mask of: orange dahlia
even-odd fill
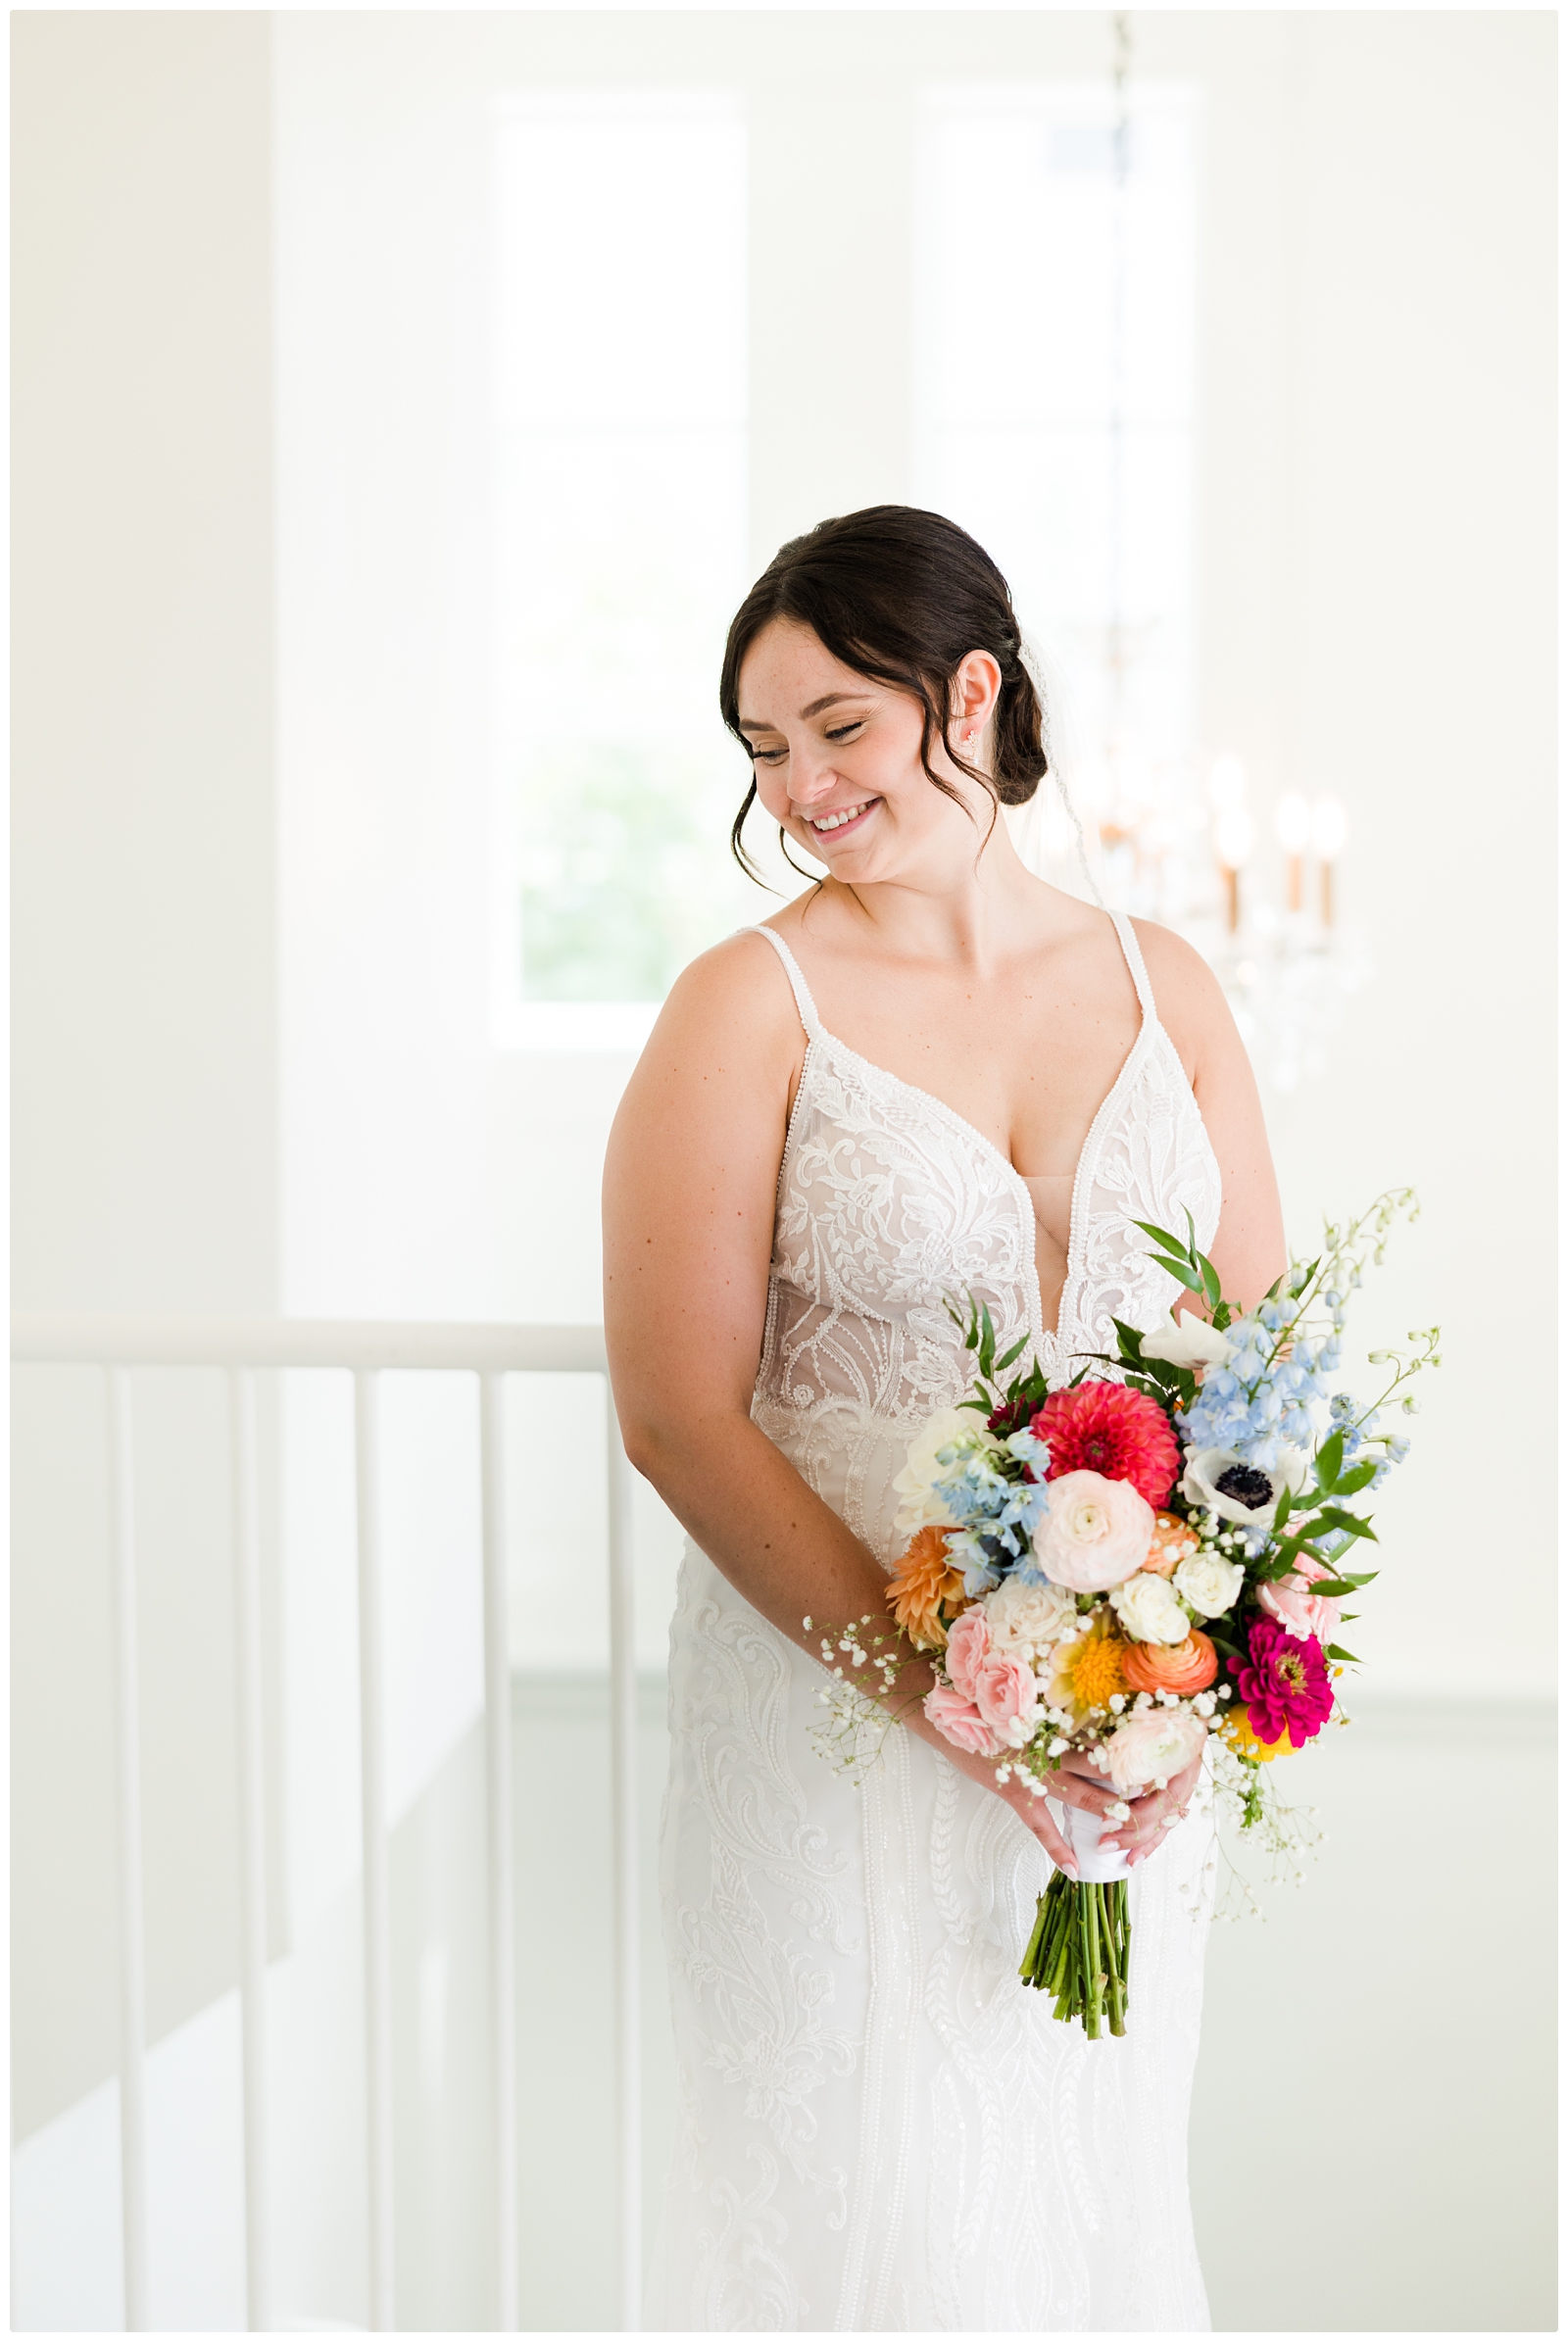
[[[1121,1661],[1128,1687],[1135,1692],[1166,1690],[1185,1697],[1207,1687],[1219,1672],[1215,1648],[1209,1637],[1195,1629],[1183,1644],[1174,1646],[1141,1642],[1131,1645]]]
[[[1163,1408],[1146,1393],[1119,1383],[1091,1381],[1051,1394],[1035,1416],[1030,1429],[1051,1446],[1048,1480],[1077,1471],[1091,1471],[1105,1479],[1128,1481],[1156,1510],[1167,1501],[1180,1470],[1180,1450]]]
[[[948,1640],[942,1611],[956,1609],[963,1600],[963,1575],[950,1564],[947,1547],[948,1530],[930,1524],[918,1531],[899,1561],[889,1586],[887,1601],[898,1623],[919,1648],[942,1649]]]

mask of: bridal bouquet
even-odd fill
[[[1091,1359],[1067,1386],[1052,1390],[1037,1366],[1011,1376],[1028,1342],[1000,1355],[987,1307],[955,1312],[976,1363],[975,1396],[926,1423],[896,1482],[905,1550],[887,1596],[902,1636],[873,1631],[869,1617],[821,1642],[835,1682],[822,1696],[850,1740],[868,1684],[889,1703],[910,1645],[937,1670],[924,1712],[956,1747],[1001,1760],[997,1773],[1043,1796],[1069,1751],[1084,1752],[1115,1794],[1104,1828],[1130,1818],[1129,1796],[1168,1783],[1216,1740],[1234,1784],[1243,1829],[1262,1823],[1269,1803],[1264,1767],[1316,1737],[1336,1714],[1335,1679],[1354,1657],[1337,1638],[1352,1614],[1341,1607],[1377,1574],[1347,1565],[1373,1531],[1362,1507],[1409,1445],[1398,1431],[1378,1429],[1381,1409],[1421,1367],[1439,1364],[1436,1327],[1410,1336],[1413,1351],[1369,1353],[1394,1373],[1372,1405],[1334,1390],[1347,1303],[1400,1210],[1414,1217],[1414,1195],[1397,1190],[1353,1223],[1328,1228],[1323,1252],[1293,1267],[1252,1311],[1233,1309],[1195,1242],[1141,1222],[1161,1264],[1201,1305],[1148,1334],[1114,1320],[1119,1355]],[[1079,1878],[1056,1872],[1042,1897],[1020,1974],[1094,2037],[1125,2030],[1129,1943],[1125,1856],[1101,1844],[1101,1820],[1064,1807]]]

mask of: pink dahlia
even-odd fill
[[[1332,1711],[1334,1696],[1324,1650],[1315,1637],[1297,1638],[1270,1618],[1259,1617],[1250,1626],[1248,1661],[1227,1661],[1254,1735],[1265,1745],[1288,1733],[1294,1749],[1318,1733]]]
[[[1116,1382],[1089,1382],[1051,1394],[1033,1418],[1031,1429],[1051,1449],[1048,1480],[1077,1471],[1091,1471],[1106,1479],[1128,1481],[1156,1511],[1166,1503],[1181,1467],[1180,1450],[1163,1408],[1149,1395]]]

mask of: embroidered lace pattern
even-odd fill
[[[1206,2331],[1207,2315],[1187,2202],[1185,2137],[1200,1998],[1212,1835],[1202,1806],[1134,1877],[1135,1944],[1128,2036],[1092,2045],[1020,1986],[1015,1970],[1050,1863],[1009,1812],[922,1743],[896,1730],[863,1786],[833,1773],[810,1745],[821,1671],[779,1636],[689,1544],[671,1639],[671,1771],[662,1841],[662,1896],[681,2093],[681,2126],[651,2280],[649,2324],[672,2330]],[[1153,1325],[1177,1289],[1148,1258],[1138,1218],[1213,1234],[1220,1207],[1219,1174],[1189,1083],[1156,1015],[1132,929],[1116,921],[1144,1010],[1140,1035],[1090,1131],[1076,1175],[1065,1285],[1056,1329],[1042,1326],[1031,1196],[1010,1162],[950,1107],[863,1059],[823,1030],[793,955],[767,928],[801,1010],[808,1045],[781,1168],[766,1328],[753,1417],[887,1566],[895,1556],[891,1481],[921,1419],[965,1395],[968,1362],[943,1302],[972,1292],[985,1297],[1005,1340],[1027,1329],[1049,1373],[1112,1345],[1110,1317]]]

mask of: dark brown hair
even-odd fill
[[[957,792],[932,767],[932,747],[939,738],[952,761],[1004,805],[1028,803],[1047,769],[1040,703],[1021,657],[1021,638],[1008,586],[993,561],[967,533],[939,514],[905,506],[883,505],[820,523],[807,534],[784,545],[751,589],[728,629],[720,681],[720,707],[727,728],[751,752],[739,727],[738,677],[745,655],[763,627],[780,618],[808,626],[830,654],[856,672],[912,694],[922,707],[921,764],[934,787],[962,804]],[[951,740],[953,681],[964,657],[980,649],[995,657],[1003,677],[993,720],[995,776],[988,775],[959,756]],[[749,875],[759,876],[742,843],[743,825],[757,796],[755,777],[732,826],[732,851]]]

